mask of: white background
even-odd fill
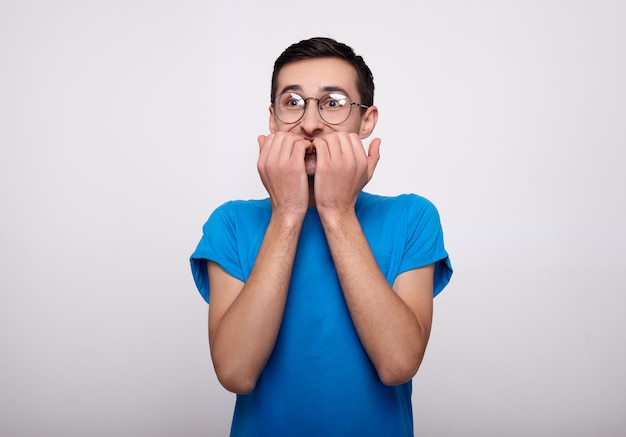
[[[361,1],[272,2],[146,1],[1,1],[0,8],[0,430],[2,436],[218,436],[227,434],[235,396],[218,386],[211,366],[206,337],[206,305],[195,289],[187,262],[210,211],[227,199],[265,196],[256,172],[257,135],[267,132],[270,75],[273,61],[288,44],[312,36],[331,36],[350,45],[367,60],[375,76],[382,158],[368,191],[384,194],[416,192],[430,198],[439,208],[455,273],[450,285],[435,301],[435,321],[426,359],[414,381],[415,431],[424,436],[554,436],[621,435],[626,433],[625,285],[626,161],[626,5],[620,1],[527,1],[367,2]]]

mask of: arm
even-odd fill
[[[371,251],[355,215],[324,221],[324,227],[347,305],[361,341],[377,371],[382,382],[388,385],[396,385],[410,380],[416,373],[422,361],[430,333],[432,314],[432,298],[434,266],[432,265],[402,273],[397,277],[392,289],[381,272]]]
[[[308,205],[308,184],[304,167],[304,144],[293,136],[273,135],[266,139],[262,136],[259,140],[261,151],[258,164],[261,177],[269,193],[272,204],[272,216],[255,262],[247,281],[243,283],[229,275],[214,263],[208,262],[208,271],[211,288],[211,302],[209,306],[209,339],[212,357],[217,377],[225,388],[236,393],[247,393],[252,390],[273,349],[282,319],[296,250],[302,224]]]
[[[272,217],[255,263],[247,282],[243,283],[229,275],[214,263],[208,262],[208,271],[212,293],[209,308],[209,338],[212,358],[217,377],[225,388],[236,393],[247,393],[252,390],[273,348],[282,318],[300,228],[298,224]]]
[[[380,140],[372,140],[367,156],[357,135],[339,133],[316,141],[317,165],[315,188],[317,207],[350,313],[361,341],[377,371],[382,382],[389,385],[399,384],[410,380],[416,373],[422,360],[430,332],[432,316],[432,300],[434,265],[427,266],[400,274],[391,288],[379,268],[364,235],[354,209],[357,196],[372,176],[378,160]]]

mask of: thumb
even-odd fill
[[[262,148],[265,143],[266,139],[267,141],[267,136],[265,135],[259,135],[257,139],[259,146],[259,148]]]
[[[381,138],[374,138],[371,142],[368,149],[368,158],[367,156],[368,164],[368,175],[370,179],[373,175],[374,171],[380,158],[380,154],[379,151],[381,142]]]
[[[377,161],[380,159],[380,155],[379,151],[381,142],[381,138],[374,138],[371,142],[368,149],[368,159],[373,159]]]
[[[372,178],[375,169],[380,158],[380,155],[379,151],[381,142],[381,138],[374,138],[371,142],[368,149],[368,154],[367,158],[368,164],[368,180]]]

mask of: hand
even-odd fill
[[[269,194],[274,212],[290,214],[304,215],[308,207],[309,199],[309,189],[304,160],[307,148],[312,144],[300,136],[285,132],[278,132],[268,136],[262,135],[258,137],[260,152],[257,167],[262,181]]]
[[[379,151],[381,141],[378,137],[371,141],[367,154],[361,141],[357,134],[353,133],[338,132],[313,140],[316,151],[317,162],[314,183],[314,190],[317,208],[320,213],[325,210],[338,212],[345,211],[353,213],[356,200],[360,192],[372,177],[380,156]]]

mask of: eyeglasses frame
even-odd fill
[[[361,103],[357,103],[352,101],[350,97],[341,93],[329,93],[325,94],[319,98],[312,97],[304,98],[299,94],[295,92],[291,91],[285,91],[276,95],[271,101],[271,103],[274,108],[273,115],[280,121],[285,124],[293,124],[297,123],[302,120],[306,112],[309,100],[316,100],[317,104],[318,114],[325,123],[329,125],[339,125],[347,121],[351,114],[352,108],[353,106],[357,106],[360,108],[366,109],[370,107]],[[322,113],[322,109],[319,104],[322,98],[332,94],[339,94],[345,97],[349,100],[350,104],[349,105],[350,109],[345,119],[338,123],[333,123],[329,122],[323,117]],[[302,114],[298,119],[292,122],[286,122],[279,118],[275,107],[276,102],[281,95],[287,93],[294,94],[302,98],[304,105],[303,109]]]

